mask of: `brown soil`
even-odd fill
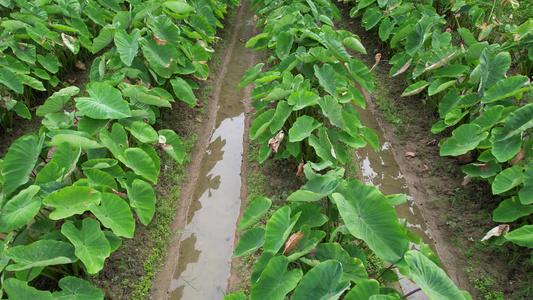
[[[405,78],[389,78],[390,67],[387,62],[394,53],[390,53],[379,44],[379,38],[370,32],[366,32],[360,25],[360,19],[350,19],[348,5],[338,5],[343,15],[344,27],[359,36],[369,54],[360,58],[370,68],[375,62],[374,56],[378,53],[382,53],[381,62],[373,71],[374,79],[380,86],[379,96],[371,95],[369,108],[378,120],[387,140],[392,145],[392,150],[409,187],[410,192],[425,217],[431,235],[435,241],[436,247],[441,263],[450,277],[460,289],[468,291],[474,299],[499,299],[486,295],[492,291],[502,291],[505,299],[523,296],[522,292],[528,287],[528,275],[532,270],[532,264],[528,262],[530,255],[527,250],[507,244],[500,247],[483,245],[480,241],[487,232],[498,224],[492,221],[492,213],[502,199],[492,195],[490,185],[484,181],[471,180],[463,186],[464,175],[461,170],[462,165],[458,158],[439,156],[439,145],[431,145],[434,138],[438,141],[450,135],[450,131],[435,135],[430,132],[431,126],[438,120],[437,115],[425,107],[420,97],[400,97],[407,86]],[[398,124],[389,123],[382,112],[378,107],[379,97],[388,98],[393,102],[395,112],[403,116]],[[415,158],[406,158],[406,152],[415,152]]]

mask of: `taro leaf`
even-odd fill
[[[350,287],[350,281],[345,281],[341,282],[341,277],[343,274],[343,269],[344,265],[335,260],[328,260],[321,263],[306,273],[292,295],[292,299],[299,300],[309,300],[314,299],[319,300],[326,299],[330,299],[334,300],[339,298],[343,292]]]
[[[176,59],[181,56],[179,52],[172,44],[168,43],[162,44],[153,39],[140,38],[139,42],[142,47],[143,53],[151,69],[160,76],[164,78],[171,78],[173,74],[178,72],[177,62]]]
[[[252,284],[252,286],[256,283],[269,262],[275,255],[276,254],[271,251],[263,251],[257,262],[253,268],[253,271],[250,277],[250,280]]]
[[[59,280],[59,286],[62,290],[53,293],[53,298],[57,300],[63,299],[67,300],[97,300],[104,299],[104,295],[102,291],[98,288],[94,286],[89,282],[83,279],[72,276],[68,276],[63,278]]]
[[[98,142],[76,134],[56,134],[48,144],[54,146],[58,147],[63,144],[67,144],[70,145],[71,149],[77,149],[79,148],[84,150],[89,149],[94,149],[103,148],[104,146],[98,143]]]
[[[126,186],[128,193],[128,198],[130,201],[130,205],[135,211],[140,220],[144,225],[148,225],[148,224],[154,216],[155,210],[156,197],[152,188],[150,184],[144,181],[139,179],[135,179],[130,187],[129,185]]]
[[[339,185],[340,181],[336,178],[331,177],[327,176],[322,176],[310,180],[304,187],[290,195],[286,200],[293,202],[302,201],[306,202],[311,201],[317,201],[329,195],[334,192]]]
[[[520,150],[522,146],[522,138],[520,135],[516,135],[504,140],[495,141],[492,145],[492,153],[496,159],[500,162],[505,162],[509,160],[515,156]]]
[[[50,194],[43,199],[43,204],[54,208],[56,209],[50,213],[49,218],[55,220],[63,219],[77,214],[81,214],[89,209],[90,204],[94,203],[97,204],[100,202],[101,196],[99,192],[87,187],[79,186],[70,186],[62,189],[55,193]]]
[[[111,229],[116,235],[131,238],[134,236],[135,226],[135,221],[129,205],[121,198],[115,194],[107,193],[103,193],[101,196],[101,205],[93,204],[89,206],[90,211],[97,217],[104,226]]]
[[[81,148],[72,149],[69,144],[65,143],[59,146],[52,157],[50,163],[54,163],[58,165],[58,170],[62,171],[62,175],[65,175],[71,171],[76,165],[81,155]],[[42,172],[41,170],[38,174]]]
[[[275,110],[271,109],[264,112],[258,116],[256,117],[251,126],[250,129],[249,135],[250,139],[254,140],[256,139],[264,133],[270,125],[273,120],[273,116],[275,115]]]
[[[300,90],[291,94],[287,100],[288,104],[293,105],[293,110],[299,110],[305,107],[315,105],[320,98],[318,95],[309,91],[301,90]]]
[[[374,85],[373,81],[372,76],[369,69],[361,61],[354,59],[350,59],[349,63],[345,64],[348,69],[350,75],[364,88],[371,93],[373,92]]]
[[[122,91],[123,95],[141,103],[152,105],[160,107],[171,107],[170,102],[174,102],[173,96],[165,90],[158,88],[153,88],[149,90],[143,86],[135,85],[131,85],[126,83],[122,83],[118,86]]]
[[[171,82],[175,95],[181,100],[189,104],[190,107],[194,107],[196,103],[196,99],[191,86],[183,79],[179,77],[175,77],[177,78],[172,79]]]
[[[37,58],[38,62],[48,71],[53,74],[55,74],[59,71],[59,67],[61,67],[61,64],[57,58],[51,53],[47,53],[46,57],[39,54],[38,53]]]
[[[455,79],[453,80],[448,80],[448,78],[437,78],[428,88],[428,96],[432,96],[441,92],[445,90],[449,87],[453,85],[456,81]]]
[[[114,41],[117,48],[117,51],[120,55],[121,60],[123,61],[126,66],[131,66],[134,58],[138,51],[139,46],[138,41],[140,37],[140,30],[136,28],[129,34],[123,29],[119,29],[115,34]]]
[[[518,165],[513,167],[505,169],[496,176],[492,184],[492,190],[493,194],[497,195],[509,190],[519,185],[523,182],[522,170],[522,166]]]
[[[450,90],[449,90],[447,94],[443,97],[439,104],[439,115],[441,118],[445,118],[445,117],[449,112],[455,108],[457,104],[461,101],[461,97],[459,94],[459,90],[455,88],[454,88]]]
[[[499,135],[496,136],[496,141],[504,140],[511,137],[515,135],[520,135],[524,131],[532,127],[533,127],[533,118],[530,116],[533,116],[533,102],[527,105],[520,108],[509,115],[507,122],[501,131]]]
[[[333,192],[332,197],[335,201],[345,224],[349,230],[355,237],[363,239],[370,248],[382,259],[393,264],[401,260],[407,248],[408,240],[393,208],[388,202],[384,195],[374,186],[364,185],[357,181],[350,181],[345,184],[346,191],[342,194]]]
[[[352,281],[356,283],[368,279],[368,275],[363,264],[362,260],[355,258],[350,256],[347,251],[342,248],[340,244],[336,243],[322,243],[316,246],[316,258],[322,262],[329,260],[335,260],[341,263],[342,267],[342,281]]]
[[[314,65],[314,68],[315,74],[318,79],[320,84],[324,89],[327,92],[331,95],[336,95],[336,84],[337,86],[336,79],[336,73],[332,66],[328,64],[324,64],[321,69],[316,65]]]
[[[473,122],[470,123],[475,124],[480,126],[482,130],[488,130],[501,121],[503,110],[504,112],[504,106],[500,105],[496,105],[480,113],[480,116],[472,121]]]
[[[403,92],[401,96],[403,97],[410,96],[420,93],[423,90],[429,85],[426,81],[419,81],[407,87],[405,91]]]
[[[49,300],[55,299],[49,291],[40,291],[33,287],[29,286],[27,282],[23,281],[13,278],[7,278],[3,283],[2,287],[8,295],[9,299],[14,300],[26,300],[30,299]]]
[[[359,133],[368,144],[377,151],[380,149],[379,138],[375,132],[369,128],[365,126],[363,126],[359,129]]]
[[[256,224],[268,210],[271,206],[272,203],[270,199],[263,197],[259,197],[250,203],[248,207],[244,212],[238,226],[237,231],[240,231]]]
[[[100,138],[102,143],[110,150],[114,157],[118,157],[124,154],[125,150],[129,148],[127,143],[128,138],[126,132],[123,127],[123,126],[118,123],[114,123],[112,127],[112,131],[108,132],[105,128],[102,128],[100,132]]]
[[[236,247],[234,255],[231,257],[235,258],[250,254],[260,248],[265,242],[265,233],[266,231],[264,227],[259,226],[248,230],[242,235]]]
[[[473,124],[463,124],[452,132],[452,137],[447,138],[442,144],[440,151],[440,156],[455,156],[464,154],[471,150],[475,149],[481,141],[487,138],[489,132],[482,132],[480,126]]]
[[[98,37],[96,37],[93,41],[92,49],[91,50],[93,54],[94,54],[105,48],[113,39],[115,32],[116,29],[112,28],[105,28],[101,30],[100,31]]]
[[[532,88],[526,85],[528,85],[530,81],[528,77],[518,75],[513,77],[505,78],[500,80],[494,85],[487,90],[481,100],[482,103],[490,103],[510,97],[515,96],[519,96]]]
[[[5,253],[6,256],[16,262],[16,264],[12,264],[7,267],[7,271],[16,271],[27,270],[32,268],[71,263],[77,261],[77,257],[74,253],[74,248],[72,244],[60,241],[48,240],[40,240],[28,245],[21,245],[7,249]]]
[[[286,102],[288,101],[279,101],[277,104],[274,116],[272,121],[270,124],[270,132],[273,133],[277,133],[283,126],[287,119],[290,115],[292,111],[292,107]]]
[[[6,68],[0,68],[0,84],[2,84],[9,88],[17,93],[22,94],[24,93],[24,87],[22,82],[20,78],[14,73]]]
[[[468,66],[464,65],[450,65],[441,68],[435,71],[433,75],[434,78],[447,77],[458,77],[468,70]]]
[[[513,243],[524,247],[533,248],[533,225],[525,225],[506,234],[505,238]]]
[[[395,194],[391,195],[387,195],[386,198],[389,203],[393,206],[399,205],[403,204],[407,202],[407,198],[406,194]]]
[[[222,300],[247,300],[246,296],[244,292],[241,292],[237,294],[229,294],[225,296]]]
[[[301,212],[301,214],[293,230],[299,230],[302,226],[307,225],[311,227],[319,227],[326,223],[328,219],[326,215],[323,213],[323,209],[322,205],[318,202],[308,202],[306,203],[298,202],[290,204],[291,210],[291,215],[293,216]]]
[[[79,88],[74,86],[70,86],[62,89],[55,93],[47,99],[43,105],[39,106],[36,112],[36,116],[44,116],[49,113],[59,112],[63,110],[68,102],[70,101],[71,97],[77,95],[79,92]]]
[[[162,6],[170,10],[174,13],[182,15],[187,14],[195,10],[194,9],[194,8],[185,2],[177,1],[167,1],[162,4]]]
[[[153,127],[146,123],[141,121],[135,121],[135,119],[120,119],[120,124],[124,126],[124,128],[128,130],[134,137],[142,143],[150,144],[158,142],[159,138],[158,134]]]
[[[496,222],[501,222],[501,223],[514,221],[521,217],[529,215],[533,212],[533,205],[525,205],[521,203],[518,197],[512,197],[501,202],[499,206],[494,210],[493,219]]]
[[[41,207],[41,199],[38,197],[34,197],[40,189],[39,186],[32,185],[17,194],[17,195],[8,201],[3,208],[0,217],[0,232],[7,232],[25,225],[33,219],[39,211]]]
[[[82,223],[82,227],[79,231],[73,223],[68,222],[63,224],[61,231],[70,241],[74,246],[76,255],[84,264],[89,274],[93,275],[98,273],[104,266],[105,259],[110,255],[111,250],[110,244],[104,233],[100,228],[100,222],[90,218],[85,218]]]
[[[379,294],[380,287],[379,286],[379,282],[373,279],[367,280],[360,282],[353,288],[347,293],[344,299],[347,300],[357,300],[370,299],[371,296]]]
[[[172,130],[158,130],[159,137],[160,135],[159,140],[162,145],[163,150],[170,156],[178,162],[182,163],[185,156],[185,153],[180,139],[178,135]],[[161,137],[164,137],[164,141],[162,141]]]
[[[2,170],[3,182],[3,194],[8,196],[20,186],[29,181],[29,176],[33,170],[38,160],[39,155],[42,149],[44,141],[44,133],[40,138],[35,134],[31,133],[23,136],[13,142],[4,159]]]
[[[278,256],[271,259],[261,274],[256,284],[252,285],[250,296],[252,299],[259,300],[283,300],[288,293],[294,289],[302,277],[302,271],[299,269],[294,269],[287,272],[288,260],[285,256]]]
[[[346,37],[342,42],[344,45],[351,49],[355,51],[357,51],[363,54],[367,54],[367,52],[366,50],[360,41],[360,40],[354,37]]]
[[[314,130],[323,125],[317,121],[313,118],[307,115],[302,115],[304,116],[299,117],[293,125],[289,130],[289,142],[296,142],[301,141],[308,137],[312,134]]]
[[[416,250],[410,250],[405,255],[405,260],[409,267],[409,277],[432,299],[443,299],[466,300],[466,299],[461,292],[441,268],[440,268],[429,259]]]
[[[114,190],[118,190],[117,184],[114,178],[109,174],[105,172],[98,169],[86,169],[83,173],[87,176],[87,180],[90,184],[90,187],[103,186],[107,186],[113,189]]]
[[[343,108],[332,96],[326,95],[325,97],[318,99],[318,103],[321,108],[323,115],[328,118],[331,124],[340,128],[346,130],[348,129],[343,118],[342,113]]]
[[[260,63],[255,66],[249,69],[242,78],[237,88],[237,90],[238,90],[250,84],[256,80],[258,78],[262,68],[264,65],[264,63]]]
[[[498,81],[504,77],[511,64],[511,55],[507,52],[501,52],[496,55],[496,54],[491,53],[489,49],[485,48],[481,54],[480,58],[480,83],[478,91],[482,95]]]
[[[288,31],[283,31],[279,33],[276,44],[276,51],[275,49],[276,54],[280,59],[281,60],[285,59],[291,53],[290,49],[291,50],[294,38],[294,34],[292,32]]]
[[[153,182],[154,184],[157,183],[158,177],[158,171],[152,159],[146,152],[139,148],[129,148],[125,150],[123,155],[119,155],[118,159],[122,162],[129,168],[133,170],[136,174],[141,176],[146,179]]]
[[[131,112],[128,103],[123,99],[120,91],[109,84],[97,82],[92,82],[87,84],[87,90],[91,97],[81,97],[75,98],[77,108],[85,115],[95,119],[119,119],[129,117],[131,116]]]
[[[469,164],[462,167],[463,172],[471,177],[475,177],[488,178],[496,175],[502,170],[501,165],[496,162],[492,160],[485,163],[479,163]]]
[[[108,119],[94,119],[87,116],[83,116],[78,122],[78,130],[81,131],[85,132],[92,136],[101,131],[101,129],[106,127],[110,120]]]
[[[282,246],[290,234],[299,216],[299,214],[292,218],[290,216],[291,211],[289,206],[284,206],[275,212],[272,216],[268,221],[266,225],[266,241],[263,247],[265,251],[270,251],[277,252]]]
[[[523,175],[523,177],[524,187],[520,189],[519,194],[520,200],[522,204],[529,204],[533,203],[533,163],[529,163],[525,168]]]

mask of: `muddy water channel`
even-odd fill
[[[237,85],[249,66],[252,54],[241,41],[252,37],[254,26],[252,14],[245,3],[242,8],[242,21],[232,29],[238,32],[236,36],[240,41],[236,41],[223,78],[219,95],[216,119],[208,145],[201,162],[194,193],[188,208],[186,226],[179,242],[179,258],[168,291],[168,299],[176,300],[181,299],[220,299],[224,297],[223,293],[226,289],[230,272],[231,259],[234,249],[234,239],[237,219],[240,213],[241,167],[243,148],[243,137],[245,126],[244,103],[245,94],[243,90],[236,92]]]
[[[381,147],[379,152],[368,146],[362,149],[358,149],[356,154],[359,159],[360,169],[362,178],[367,184],[371,184],[375,186],[385,195],[397,194],[401,193],[407,195],[407,203],[395,206],[398,218],[407,220],[407,228],[418,236],[435,252],[435,244],[430,234],[423,216],[410,193],[406,182],[396,161],[390,145],[385,139],[383,132],[378,122],[372,113],[368,110],[359,110],[362,123],[373,130],[379,137]],[[408,279],[399,274],[401,288],[405,294],[419,288]],[[408,299],[424,300],[429,298],[420,290]],[[419,245],[411,244],[411,248],[419,249]]]

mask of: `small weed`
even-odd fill
[[[472,249],[467,249],[465,252],[466,257],[470,259],[474,256],[474,250]]]

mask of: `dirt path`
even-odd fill
[[[244,46],[243,41],[253,36],[253,27],[250,23],[249,10],[249,1],[243,1],[238,9],[232,28],[228,28],[232,33],[228,41],[224,52],[221,56],[220,70],[214,70],[215,74],[213,82],[212,95],[206,106],[208,110],[207,115],[203,121],[203,125],[198,134],[199,138],[196,147],[192,150],[193,156],[187,170],[189,177],[183,188],[179,201],[179,206],[172,227],[173,232],[185,228],[191,221],[195,212],[202,207],[198,200],[202,192],[198,192],[198,188],[212,192],[209,187],[198,187],[200,181],[210,174],[211,170],[215,167],[212,162],[208,162],[209,166],[205,166],[206,155],[213,155],[222,157],[225,151],[232,151],[224,147],[241,143],[242,137],[237,137],[236,141],[224,139],[213,141],[217,132],[213,133],[214,129],[224,125],[225,120],[236,118],[237,114],[241,114],[242,107],[235,110],[226,98],[231,97],[235,87],[230,87],[231,91],[226,87],[229,81],[238,81],[251,65],[253,56],[250,49],[249,54],[239,58],[246,60],[241,74],[234,74],[235,58],[231,56],[238,45],[240,54]],[[194,242],[191,247],[183,243],[189,243],[182,239],[188,232],[176,235],[167,250],[167,256],[164,260],[162,270],[157,274],[152,287],[152,299],[167,299],[170,294],[170,285],[180,261],[180,256],[185,259],[185,255],[195,251]],[[244,112],[244,138],[246,143],[249,125],[248,117],[250,109],[250,104],[243,100]],[[247,89],[238,95],[239,101],[250,98],[251,89]],[[214,189],[219,189],[221,180],[215,176],[211,183],[219,184]],[[242,190],[244,194],[247,190],[244,180],[242,180]],[[221,166],[227,174],[229,166]],[[237,169],[234,177],[238,177],[241,169]],[[212,225],[217,226],[216,220],[210,220]],[[213,149],[214,142],[219,143]],[[243,213],[237,208],[237,214]],[[244,33],[242,28],[248,26]],[[240,198],[237,204],[240,208]],[[236,191],[239,198],[240,192]],[[177,296],[172,295],[172,300]],[[218,249],[212,249],[215,253]],[[206,286],[212,284],[206,282]]]

